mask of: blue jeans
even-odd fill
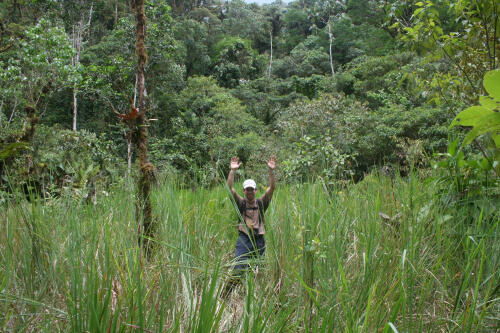
[[[246,234],[240,231],[238,239],[236,246],[236,250],[235,257],[236,265],[234,266],[234,270],[240,273],[249,268],[248,260],[257,257],[263,256],[265,251],[265,239],[263,235],[255,237],[250,237]]]

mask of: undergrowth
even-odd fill
[[[237,213],[224,186],[213,189],[183,189],[175,184],[163,184],[155,189],[153,197],[155,219],[158,224],[153,255],[146,259],[137,244],[137,225],[134,219],[133,189],[124,188],[99,199],[95,205],[62,198],[16,202],[4,207],[0,216],[0,331],[139,332],[477,332],[496,332],[500,327],[499,221],[497,212],[471,214],[466,201],[451,208],[442,203],[439,192],[413,175],[407,179],[385,177],[374,173],[358,184],[336,186],[324,183],[278,186],[266,216],[266,254],[245,277],[228,298],[218,297],[229,276],[237,235]]]

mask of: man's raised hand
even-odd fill
[[[239,168],[241,164],[240,162],[239,164],[239,158],[237,157],[232,157],[231,160],[230,168],[231,170],[235,170]]]
[[[268,165],[269,169],[274,170],[276,166],[277,161],[275,156],[271,156],[269,159],[268,163],[267,161],[267,167]]]

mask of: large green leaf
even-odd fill
[[[463,111],[458,114],[450,125],[449,129],[457,125],[466,126],[475,126],[478,122],[482,121],[482,118],[493,112],[481,106],[473,106]]]
[[[496,134],[491,134],[491,136],[494,141],[496,147],[500,147],[500,135]]]
[[[485,108],[492,111],[496,109],[500,109],[500,100],[497,100],[495,99],[491,96],[480,96],[480,104]]]
[[[500,70],[495,70],[486,73],[484,79],[484,86],[486,90],[490,95],[491,96],[497,100],[500,101]]]
[[[493,132],[492,135],[499,135],[500,127],[500,113],[496,112],[491,112],[491,114],[483,117],[482,118],[467,135],[465,139],[464,143],[467,144],[471,143],[474,139],[480,135],[490,132]]]

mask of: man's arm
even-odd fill
[[[240,167],[241,163],[239,163],[239,158],[237,157],[232,157],[231,159],[230,170],[227,181],[227,184],[233,195],[233,197],[236,193],[236,191],[233,187],[234,181],[234,177],[237,169]]]
[[[275,156],[271,156],[268,162],[267,161],[267,165],[269,169],[269,186],[267,190],[266,191],[265,195],[271,200],[273,194],[276,186],[276,179],[274,171],[275,167],[276,167],[277,161]]]

